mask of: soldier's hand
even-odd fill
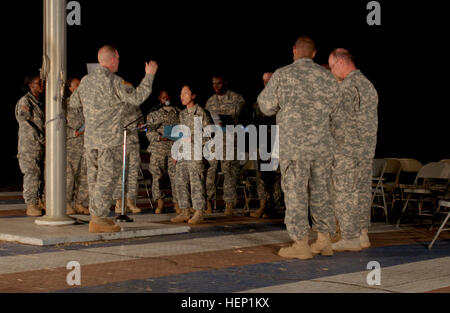
[[[160,135],[159,140],[162,141],[168,141],[168,138],[162,137]]]
[[[146,74],[148,74],[155,75],[156,73],[158,68],[158,64],[154,61],[151,61],[147,63],[146,61],[145,66],[145,70]]]

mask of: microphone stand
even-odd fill
[[[133,124],[144,117],[146,115],[141,115],[141,116],[128,124],[123,128],[123,139],[124,137],[123,146],[123,154],[122,177],[122,200],[121,215],[117,216],[115,220],[118,222],[133,222],[134,220],[129,217],[125,214],[125,190],[126,170],[126,166],[127,144],[127,138],[128,128]],[[148,126],[148,124],[144,124],[140,127],[131,128],[130,131],[137,131],[141,130],[144,126]],[[162,107],[162,105],[151,108],[150,112],[154,111]]]
[[[128,127],[130,126],[145,116],[142,115],[137,119],[126,125],[123,129],[123,139],[124,137],[123,146],[123,155],[122,176],[122,200],[121,215],[117,216],[115,220],[120,223],[125,222],[133,222],[134,220],[129,217],[125,214],[125,190],[126,170],[126,166],[127,144],[127,137]],[[131,128],[130,131],[134,131],[139,130],[143,127],[138,127],[134,128]]]

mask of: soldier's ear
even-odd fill
[[[317,51],[318,50],[314,50],[312,54],[312,58],[314,59],[316,55]]]

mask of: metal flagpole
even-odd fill
[[[66,0],[44,0],[44,47],[43,66],[40,75],[46,78],[45,84],[46,100],[45,108],[46,122],[46,134],[45,179],[46,215],[35,220],[37,225],[53,226],[68,225],[76,223],[74,219],[67,217],[65,209],[66,205],[66,139],[65,118],[62,105],[66,75]]]

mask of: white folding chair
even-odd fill
[[[388,214],[384,189],[384,174],[386,167],[387,161],[383,159],[373,159],[372,189],[372,201],[371,206],[372,210],[375,208],[383,208],[386,219],[386,223],[388,223]],[[375,197],[381,197],[381,204],[374,204]]]
[[[433,239],[427,248],[431,249],[437,239],[442,231],[449,231],[450,229],[450,228],[446,228],[446,226],[449,220],[450,216],[450,183],[447,189],[447,194],[445,198],[439,201],[439,205],[436,214],[442,214],[446,215],[440,227],[436,233]],[[443,212],[440,210],[446,208],[447,212],[443,211]]]
[[[407,208],[411,208],[411,202],[415,201],[419,205],[417,205],[419,217],[424,216],[436,216],[432,213],[423,213],[423,202],[430,202],[434,203],[439,195],[440,194],[445,193],[445,188],[448,184],[450,177],[450,167],[448,164],[441,162],[432,162],[423,166],[419,171],[413,185],[408,186],[404,185],[403,192],[406,197],[406,199],[400,216],[397,223],[397,228],[399,226],[401,218],[405,215]],[[442,184],[438,184],[440,180]]]
[[[392,213],[394,208],[395,202],[401,199],[399,185],[399,180],[401,171],[401,167],[399,159],[389,158],[385,158],[386,162],[386,165],[383,177],[384,178],[383,183],[383,187],[385,194],[388,207],[390,207],[390,213]]]

